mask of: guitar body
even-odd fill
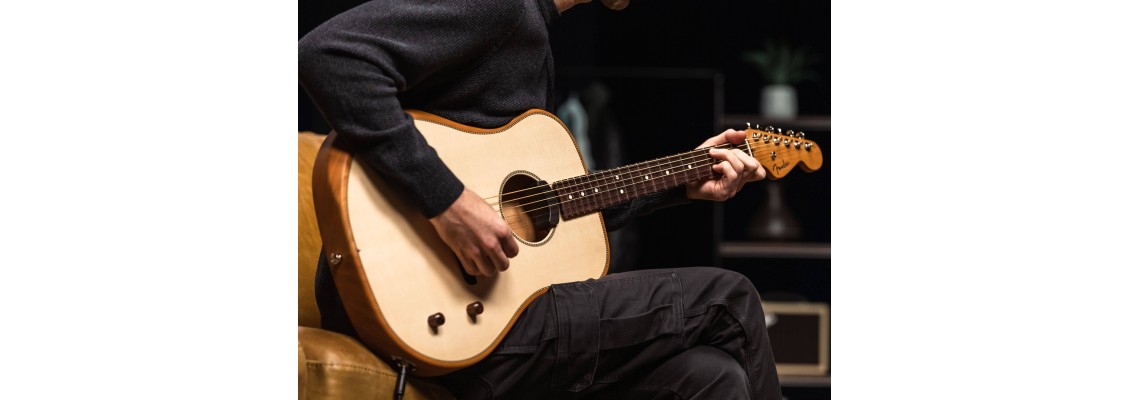
[[[363,342],[386,358],[406,360],[414,365],[416,375],[435,376],[471,365],[488,355],[499,343],[527,305],[552,284],[577,281],[604,276],[609,264],[609,250],[602,215],[596,213],[561,221],[551,228],[533,232],[529,220],[520,220],[502,210],[503,218],[512,226],[520,246],[519,255],[512,259],[509,270],[491,277],[475,277],[473,285],[463,273],[459,261],[412,202],[382,178],[333,145],[334,135],[321,148],[315,168],[313,186],[319,225],[332,273],[348,314]],[[533,186],[588,173],[571,135],[560,120],[547,112],[532,109],[502,128],[487,130],[464,126],[424,113],[412,112],[417,128],[466,187],[492,203],[491,197]],[[472,318],[467,307],[477,302],[482,304],[482,313]],[[444,323],[433,328],[428,319],[441,312]]]

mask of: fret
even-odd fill
[[[615,193],[615,188],[608,179],[609,178],[608,171],[603,171],[599,181],[601,185],[598,199],[600,200],[598,208],[602,208],[618,203],[618,199]]]
[[[582,176],[577,181],[578,185],[576,189],[578,200],[579,208],[582,212],[586,212],[591,209],[591,190],[589,187],[589,176]]]
[[[595,209],[600,209],[602,202],[600,193],[603,183],[601,182],[602,174],[595,173],[588,176],[590,177],[588,186],[587,197],[590,204],[589,207]]]
[[[589,179],[585,179],[583,185],[583,200],[585,209],[593,209],[597,208],[598,204],[596,201],[595,196],[596,196],[594,191],[597,187],[595,183],[590,176]]]
[[[636,164],[632,164],[620,169],[615,177],[618,186],[624,190],[626,195],[629,200],[640,196],[638,186],[634,184],[635,178],[630,178],[636,175]]]
[[[660,191],[660,186],[658,182],[661,177],[662,165],[656,161],[649,161],[647,167],[648,177],[647,182],[648,194],[653,194]]]
[[[582,176],[577,179],[576,186],[574,190],[575,194],[575,198],[577,199],[578,208],[583,211],[589,209],[588,198],[585,197],[588,181],[587,176]]]

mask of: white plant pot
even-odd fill
[[[796,91],[791,85],[783,84],[766,85],[762,90],[761,95],[761,114],[766,117],[783,118],[794,118],[797,114],[797,102]]]

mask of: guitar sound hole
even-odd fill
[[[525,172],[516,172],[506,179],[502,187],[500,199],[501,203],[500,211],[504,219],[518,238],[529,243],[537,243],[548,237],[559,220],[559,211],[556,197],[548,184]]]

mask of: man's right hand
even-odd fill
[[[506,271],[509,266],[509,259],[515,257],[519,250],[518,243],[512,235],[508,226],[494,209],[470,189],[465,189],[450,207],[435,217],[429,220],[446,243],[454,252],[468,274],[478,276],[491,276],[497,271]]]

